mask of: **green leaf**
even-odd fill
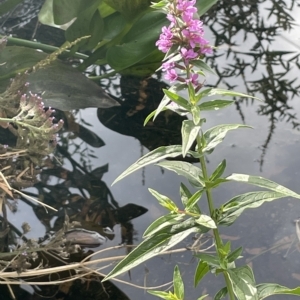
[[[161,111],[162,112],[164,110],[166,110],[166,104],[167,106],[170,102],[170,99],[165,95],[164,96],[160,103],[158,107],[155,111],[155,114],[153,119],[154,121]]]
[[[159,33],[162,27],[168,23],[165,17],[165,14],[154,11],[145,14],[142,18],[135,22],[129,32],[125,35],[120,44],[116,44],[108,48],[106,55],[106,59],[108,63],[111,67],[117,71],[121,71],[134,65],[151,55],[155,52],[159,52],[155,44],[159,36]]]
[[[254,176],[243,174],[238,174],[234,173],[226,178],[228,180],[247,183],[250,184],[261,187],[266,188],[273,191],[284,194],[288,196],[300,199],[300,195],[283,186],[265,178],[258,176]]]
[[[300,296],[300,287],[299,287],[292,289],[276,284],[272,283],[263,283],[265,284],[261,284],[257,285],[257,288],[259,299],[264,299],[272,295],[278,295],[287,294],[291,295]]]
[[[152,111],[149,115],[148,115],[144,121],[143,126],[147,126],[145,125],[150,121],[152,117],[154,117],[155,114],[157,110]],[[165,108],[164,110],[166,110]]]
[[[243,249],[244,248],[240,247],[236,249],[229,254],[227,258],[229,263],[233,262],[240,257],[241,253],[242,253]]]
[[[67,23],[73,19],[79,16],[81,11],[82,11],[91,5],[93,5],[96,1],[99,2],[99,0],[93,0],[88,2],[87,4],[85,0],[53,0],[53,12],[54,20],[55,24],[62,25]]]
[[[129,0],[121,0],[123,1],[115,0],[104,0],[105,4],[106,3],[117,11],[124,15],[124,16],[129,22],[136,18],[140,13],[144,11],[148,8],[150,3],[148,1],[142,0],[133,0],[135,1]]]
[[[206,71],[211,74],[216,75],[217,75],[215,71],[208,65],[202,60],[200,59],[196,59],[198,60],[191,60],[190,63],[194,66],[195,66],[201,70]]]
[[[217,227],[213,219],[210,217],[206,215],[201,215],[198,219],[194,220],[197,221],[195,222],[205,227],[210,228],[212,229],[217,228]]]
[[[192,195],[188,200],[186,204],[185,209],[187,211],[191,211],[191,209],[193,209],[196,204],[200,199],[202,195],[203,191],[203,189],[202,189],[200,190],[199,190]]]
[[[203,152],[212,152],[217,145],[222,142],[226,135],[228,131],[240,128],[252,128],[249,126],[238,124],[222,124],[209,129],[205,132],[204,137],[207,143],[205,147],[203,148]]]
[[[174,289],[174,293],[178,300],[184,300],[184,286],[180,272],[178,266],[176,265],[174,270],[173,281]]]
[[[177,224],[182,221],[185,217],[183,214],[179,214],[169,213],[169,214],[162,216],[154,221],[146,230],[143,235],[144,238],[154,234],[162,229],[171,225]]]
[[[183,183],[181,183],[180,188],[180,195],[183,206],[186,207],[189,200],[193,195],[190,192],[187,188]],[[189,208],[189,211],[196,214],[201,214],[201,211],[198,205],[194,205],[194,206]]]
[[[219,258],[216,256],[211,255],[203,253],[198,254],[194,255],[199,258],[203,261],[207,263],[210,266],[214,268],[220,268],[220,265]]]
[[[213,181],[217,179],[222,176],[225,170],[226,166],[226,160],[224,159],[217,167],[210,177],[209,181]]]
[[[197,13],[198,13],[199,16],[201,16],[209,10],[212,6],[218,2],[218,0],[197,0],[196,2],[196,6],[198,9]]]
[[[231,104],[235,102],[232,100],[220,100],[216,99],[218,100],[212,100],[204,102],[202,102],[199,106],[199,107],[201,111],[214,110],[218,110],[226,107],[231,105]]]
[[[148,290],[147,292],[153,295],[166,300],[178,300],[175,295],[173,295],[169,290],[168,294],[167,292],[159,291],[152,291]]]
[[[168,4],[169,3],[164,0],[163,0],[161,1],[160,1],[156,3],[152,2],[151,6],[150,7],[154,9],[160,9],[165,8]]]
[[[204,186],[204,182],[202,177],[203,175],[201,169],[197,167],[190,163],[181,161],[162,161],[162,162],[155,164],[157,165],[164,168],[175,172],[179,175],[183,176],[195,187],[200,188]]]
[[[185,157],[187,153],[190,149],[197,137],[199,133],[201,126],[195,125],[193,121],[191,120],[184,120],[182,123],[181,133],[182,135],[182,156]]]
[[[119,105],[119,103],[107,95],[99,85],[89,79],[75,68],[59,60],[54,60],[50,65],[40,69],[35,72],[30,74],[28,78],[30,85],[30,89],[32,93],[42,93],[45,106],[50,106],[65,111],[89,107],[93,107],[106,108]],[[1,51],[0,64],[5,63],[0,69],[0,78],[9,75],[8,79],[23,71],[28,68],[32,67],[37,63],[47,57],[46,53],[35,51],[37,50],[18,46],[8,46]],[[0,93],[5,90],[8,82],[0,80]]]
[[[148,188],[149,192],[158,200],[159,204],[172,212],[176,212],[178,211],[178,207],[176,205],[169,197],[165,196],[150,188]]]
[[[214,298],[214,300],[219,300],[223,298],[227,295],[228,292],[227,287],[225,287],[223,288],[217,292],[217,293]]]
[[[212,181],[205,182],[205,186],[206,188],[210,188],[210,189],[218,187],[219,185],[225,182],[228,182],[228,180],[223,178],[219,178],[215,179],[215,180],[211,182]]]
[[[206,298],[209,294],[205,294],[207,295],[204,295],[198,298],[197,300],[202,300]]]
[[[175,103],[189,111],[190,111],[190,105],[188,100],[180,96],[175,93],[174,93],[169,90],[163,89],[163,91],[168,98],[169,96],[169,99],[175,102]]]
[[[192,118],[193,116],[193,121],[195,125],[199,125],[201,119],[200,114],[200,110],[199,106],[193,105],[191,108]]]
[[[209,267],[207,263],[205,261],[201,260],[200,259],[196,269],[194,279],[194,287],[196,287],[202,279],[208,272],[209,271]]]
[[[258,297],[257,290],[255,286],[255,282],[254,277],[252,270],[249,266],[244,266],[239,268],[229,269],[226,271],[232,284],[233,290],[238,300],[256,300],[260,299]]]
[[[225,225],[231,225],[242,213],[245,209],[250,208],[254,208],[258,207],[264,203],[264,202],[268,202],[288,196],[286,194],[277,192],[269,191],[257,191],[255,192],[251,192],[239,195],[231,199],[222,206],[222,217],[218,220],[218,224]]]
[[[201,92],[202,97],[205,96],[211,96],[220,95],[224,96],[241,97],[251,98],[262,101],[259,98],[245,94],[242,93],[229,90],[222,89],[216,88],[210,88]]]
[[[186,207],[188,201],[192,196],[192,194],[188,189],[182,182],[180,185],[180,194],[183,206]]]
[[[57,26],[54,22],[53,9],[53,0],[46,0],[40,10],[38,14],[38,18],[39,22],[45,25],[51,26],[53,27],[57,27],[61,28],[61,26]]]
[[[158,255],[176,245],[180,242],[190,234],[194,232],[206,232],[207,230],[203,228],[196,227],[196,223],[191,219],[189,219],[179,224],[174,225],[169,228],[165,228],[161,231],[143,241],[121,261],[117,264],[113,270],[105,277],[103,281],[108,280],[131,269],[149,259],[157,255]]]
[[[118,35],[122,33],[122,32],[126,26],[126,22],[123,16],[120,14],[116,12],[104,18],[102,8],[98,8],[99,11],[101,15],[104,19],[103,40],[110,41],[114,40],[113,39],[117,40],[118,39]],[[110,7],[108,6],[102,2],[102,5],[105,5],[106,7]],[[104,53],[103,56],[104,58]]]
[[[99,3],[94,1],[93,5],[91,5],[87,8],[82,10],[74,22],[68,28],[65,33],[66,39],[71,42],[83,36],[92,36],[88,39],[80,42],[79,47],[84,50],[93,50],[97,46],[98,42],[102,39],[103,35],[104,24],[103,20],[100,15],[98,8]]]
[[[176,157],[181,155],[182,151],[182,146],[180,145],[174,145],[170,146],[163,146],[156,149],[148,153],[139,159],[122,173],[122,174],[118,176],[114,182],[113,181],[112,185],[116,183],[118,181],[137,170],[146,166],[150,164],[155,163],[165,158],[172,157]]]

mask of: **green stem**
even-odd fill
[[[8,41],[8,45],[13,45],[22,46],[35,49],[40,49],[44,51],[45,52],[50,53],[54,52],[60,48],[53,46],[37,42],[29,41],[22,39],[10,37],[6,37]],[[70,53],[70,50],[64,50],[65,54],[61,54],[61,56],[73,57],[81,59],[87,59],[89,56],[86,55],[78,52],[74,53]],[[0,39],[1,38],[5,36],[0,35]]]
[[[205,181],[209,181],[209,178],[206,165],[205,158],[202,152],[202,148],[201,139],[199,135],[197,138],[198,150],[199,155],[200,153],[200,162],[203,174],[203,177]],[[213,199],[211,191],[211,188],[206,188],[206,193],[209,209],[210,215],[214,220],[214,210]],[[214,229],[213,230],[214,237],[217,253],[219,257],[219,253],[218,249],[222,248],[223,244],[222,240],[220,236],[218,228]],[[235,300],[235,298],[231,283],[228,274],[225,272],[223,272],[228,291],[229,297],[231,300]]]

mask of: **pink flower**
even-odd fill
[[[176,20],[174,16],[171,14],[167,14],[167,19],[171,22],[170,27],[172,27],[176,24]]]
[[[162,33],[160,35],[159,39],[156,43],[156,46],[158,46],[158,49],[163,52],[166,53],[171,48],[173,44],[172,42],[173,34],[170,28],[171,27],[166,27],[165,25],[162,29]]]
[[[176,8],[181,11],[192,15],[197,12],[197,8],[195,7],[194,6],[196,2],[196,0],[186,1],[188,0],[178,0]]]
[[[166,77],[164,78],[172,82],[176,81],[178,77],[178,74],[177,74],[175,69],[171,69],[167,70],[164,77]]]
[[[187,50],[186,48],[182,47],[180,51],[182,55],[182,57],[186,60],[194,59],[195,58],[199,55],[191,49]]]
[[[189,77],[191,78],[186,79],[186,83],[191,83],[195,86],[198,86],[199,82],[198,81],[198,77],[199,75],[194,73]]]
[[[162,71],[164,71],[164,72],[168,70],[173,69],[175,68],[175,64],[174,62],[170,62],[168,61],[162,64]]]

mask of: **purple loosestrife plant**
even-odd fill
[[[271,201],[288,196],[300,199],[300,195],[276,183],[262,177],[243,174],[232,174],[228,176],[223,175],[226,168],[226,160],[222,161],[212,173],[208,174],[205,157],[213,152],[218,144],[222,142],[228,132],[235,129],[250,127],[242,124],[222,124],[204,131],[205,119],[201,118],[202,111],[222,109],[235,101],[219,98],[221,96],[251,97],[241,93],[215,88],[205,88],[199,76],[212,71],[203,60],[204,55],[212,52],[212,48],[204,37],[203,23],[198,19],[196,4],[196,0],[163,0],[151,6],[166,13],[171,25],[163,27],[159,39],[156,44],[159,49],[166,54],[161,68],[165,74],[165,78],[173,84],[169,90],[164,90],[165,95],[156,111],[150,114],[146,119],[145,123],[151,118],[155,118],[161,111],[169,108],[181,114],[189,115],[190,119],[183,121],[181,130],[182,136],[182,145],[162,146],[148,153],[132,165],[117,178],[115,182],[143,167],[153,163],[185,177],[196,192],[191,192],[190,188],[181,183],[179,191],[182,202],[181,208],[169,197],[149,188],[150,193],[157,199],[160,205],[167,209],[168,213],[154,221],[147,229],[144,234],[144,240],[129,254],[106,276],[104,281],[114,277],[175,246],[185,238],[192,233],[202,234],[212,230],[214,239],[215,255],[209,255],[201,252],[195,255],[198,259],[198,264],[195,271],[194,286],[198,285],[206,274],[210,271],[215,274],[222,274],[225,280],[225,286],[214,296],[215,300],[228,296],[230,300],[259,300],[275,294],[287,294],[300,295],[300,288],[291,289],[275,284],[262,284],[256,285],[252,270],[248,265],[236,267],[235,261],[241,257],[242,247],[232,250],[230,242],[224,243],[219,235],[219,226],[231,226],[245,209],[258,207],[267,201]],[[225,202],[219,207],[215,207],[211,191],[221,185],[232,181],[242,182],[267,189],[238,195]],[[184,300],[184,285],[178,268],[176,265],[173,278],[174,292],[151,291],[150,293],[164,299],[171,300]],[[163,160],[167,158],[173,158],[179,156],[191,156],[199,159],[199,166],[183,161]],[[209,215],[204,214],[200,206],[202,198],[206,198],[209,209]],[[186,91],[187,99],[178,94],[180,90]],[[210,99],[217,94],[219,99]],[[197,298],[203,300],[207,295]]]

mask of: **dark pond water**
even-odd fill
[[[300,157],[299,152],[300,136],[298,114],[300,107],[298,94],[299,86],[299,64],[296,55],[300,53],[299,22],[300,9],[295,4],[292,11],[285,10],[295,18],[295,24],[290,32],[283,29],[287,25],[283,21],[272,42],[268,41],[273,33],[267,29],[255,30],[256,24],[255,4],[262,2],[259,6],[260,18],[265,18],[265,27],[270,26],[278,21],[275,13],[268,19],[269,10],[264,9],[274,5],[273,1],[230,1],[231,11],[227,6],[221,7],[221,1],[218,8],[204,18],[208,22],[207,37],[218,44],[222,44],[215,54],[223,56],[209,60],[218,67],[220,77],[209,77],[206,82],[226,88],[235,86],[235,90],[254,93],[268,102],[263,108],[258,102],[244,101],[224,110],[206,113],[206,128],[223,123],[246,123],[254,128],[231,132],[225,140],[208,159],[208,167],[211,172],[223,158],[227,160],[226,174],[234,173],[245,173],[262,176],[277,182],[299,193],[300,189]],[[133,100],[133,105],[127,98],[123,111],[88,108],[75,113],[76,120],[98,136],[105,142],[104,146],[97,148],[93,147],[79,138],[71,138],[75,134],[68,132],[63,133],[60,145],[68,146],[68,151],[74,161],[64,158],[63,167],[71,171],[75,162],[90,172],[101,166],[108,165],[108,171],[103,174],[102,182],[108,187],[101,197],[110,201],[110,205],[116,210],[116,206],[111,201],[110,192],[121,208],[130,203],[140,206],[149,210],[144,214],[127,222],[135,244],[141,241],[143,233],[152,221],[165,213],[148,191],[148,188],[153,188],[180,203],[178,192],[182,178],[153,166],[148,167],[129,176],[114,186],[110,187],[115,178],[132,163],[160,143],[176,140],[176,130],[180,124],[178,120],[170,119],[172,127],[160,120],[158,129],[147,128],[143,131],[138,123],[144,116],[146,108],[136,113],[137,99]],[[244,249],[244,257],[239,264],[247,262],[253,266],[257,283],[274,282],[290,287],[300,286],[300,263],[299,242],[294,221],[300,216],[300,200],[285,198],[253,210],[246,211],[233,226],[221,230],[224,238],[232,241],[233,248],[242,245]],[[223,279],[209,274],[197,289],[193,289],[193,275],[196,265],[192,252],[188,251],[159,256],[145,263],[119,278],[133,285],[146,286],[158,286],[171,281],[174,265],[178,264],[184,277],[187,300],[196,298],[203,294],[209,294],[212,300],[216,291],[223,287]],[[24,221],[29,223],[32,229],[26,236],[35,239],[45,235],[45,227],[27,203],[19,200],[17,213],[8,213],[8,221],[19,229]],[[249,186],[228,184],[214,191],[215,202],[218,206],[235,195],[252,190]],[[126,294],[129,299],[155,299],[143,290],[117,282],[113,283]],[[121,87],[119,76],[106,85],[108,90],[117,97],[128,88],[130,82],[123,79]],[[99,249],[118,245],[123,242],[124,225],[117,224],[112,227],[115,234],[113,239],[108,241]],[[102,257],[126,254],[126,249],[113,250],[98,255]],[[191,236],[178,247],[183,249],[195,242]],[[139,79],[131,90],[140,92],[143,83]],[[119,294],[109,297],[98,299],[128,299]],[[147,96],[152,99],[160,95],[149,95],[149,90],[156,91],[156,88],[145,88]],[[51,178],[48,184],[54,185],[64,181]],[[218,24],[217,20],[223,19],[229,22],[227,26]],[[293,299],[287,296],[278,296],[271,299]],[[74,187],[70,187],[70,193],[81,193]],[[121,210],[122,215],[136,213],[135,208],[129,213]],[[294,53],[275,53],[270,51],[289,51]],[[37,193],[37,188],[30,188],[28,192]],[[202,248],[209,247],[211,240],[207,238],[208,242]],[[277,74],[286,72],[283,77]],[[102,271],[107,273],[111,267]],[[248,34],[244,41],[245,30]],[[78,299],[74,296],[66,299]],[[222,37],[223,32],[227,38]],[[79,176],[79,181],[84,179]],[[54,219],[49,223],[54,224]]]

